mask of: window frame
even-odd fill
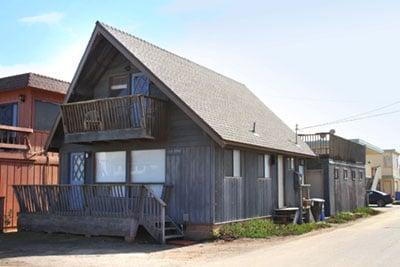
[[[18,102],[6,102],[4,103],[0,103],[0,107],[3,106],[13,106],[13,112],[12,125],[8,125],[11,126],[18,126],[19,120],[19,106]],[[0,124],[2,124],[1,122]]]
[[[334,175],[333,175],[336,180],[340,178],[340,169],[338,167],[334,167]]]
[[[166,172],[166,164],[167,152],[165,148],[155,148],[153,149],[142,149],[130,150],[129,152],[130,156],[129,159],[129,163],[128,163],[130,167],[129,174],[129,183],[136,184],[165,184],[166,180],[167,173]],[[162,182],[148,182],[150,183],[143,182],[139,182],[135,181],[135,179],[133,171],[134,162],[135,158],[134,156],[134,152],[143,152],[143,151],[147,152],[152,151],[162,151],[163,153],[163,167],[164,167],[163,171],[164,177],[164,181]]]
[[[134,90],[135,83],[134,82],[135,77],[141,76],[145,76],[147,78],[148,82],[147,94],[143,94],[146,96],[150,96],[150,81],[149,77],[142,72],[137,72],[139,73],[134,73],[130,75],[130,81],[129,92],[131,95],[135,95]]]
[[[343,169],[343,178],[344,180],[348,180],[349,176],[348,178],[348,170],[347,169]]]
[[[114,91],[125,90],[129,89],[130,85],[130,77],[129,73],[121,73],[119,74],[115,74],[110,76],[109,80],[109,84],[108,88],[110,91]],[[120,87],[124,85],[122,83],[115,85],[113,84],[113,80],[117,78],[126,78],[126,87]],[[113,88],[113,86],[117,86],[117,88]]]
[[[95,184],[126,184],[127,182],[127,174],[128,176],[127,168],[127,164],[128,164],[127,160],[128,154],[126,150],[113,150],[111,151],[99,151],[93,152],[93,156],[94,168],[93,175],[94,179],[93,179]],[[97,173],[98,169],[97,154],[99,154],[100,153],[124,153],[125,157],[123,162],[124,168],[124,176],[123,181],[100,181],[99,182]]]
[[[233,151],[232,149],[232,176],[235,177],[241,177],[241,151],[239,150],[234,149]]]
[[[359,176],[359,180],[360,182],[363,181],[364,177],[364,172],[361,170],[358,171]]]
[[[356,170],[351,170],[351,178],[354,182],[356,179]]]
[[[52,127],[53,127],[56,120],[57,120],[57,116],[56,115],[54,119],[52,125],[49,129],[41,129],[37,128],[36,118],[37,112],[37,110],[36,103],[39,102],[47,104],[51,104],[57,106],[58,110],[58,115],[61,111],[61,104],[56,102],[49,101],[42,99],[38,98],[34,98],[36,99],[33,99],[33,105],[34,109],[32,122],[33,128],[34,130],[39,131],[51,131]]]

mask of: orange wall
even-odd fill
[[[16,227],[16,215],[19,209],[18,204],[14,196],[12,188],[12,184],[55,184],[59,183],[58,170],[58,153],[49,153],[52,159],[49,163],[46,163],[48,157],[44,156],[35,157],[35,160],[27,160],[26,156],[36,152],[42,151],[46,142],[48,135],[48,131],[35,131],[29,137],[32,149],[29,153],[23,152],[0,152],[0,197],[5,197],[5,202],[4,213],[7,217],[11,210],[10,225],[5,225],[5,228]],[[0,104],[9,103],[18,103],[18,127],[34,128],[34,100],[40,100],[55,103],[62,103],[64,98],[63,94],[45,91],[33,88],[24,88],[0,93]],[[25,103],[18,100],[19,95],[25,95]]]

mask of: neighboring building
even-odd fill
[[[366,152],[365,146],[358,144],[335,135],[333,131],[325,133],[321,133],[300,135],[301,139],[306,142],[319,158],[306,160],[306,172],[305,179],[306,183],[311,184],[311,198],[321,198],[325,200],[325,211],[326,215],[332,215],[342,211],[349,211],[359,207],[365,206],[366,184],[365,174]]]
[[[4,220],[5,228],[11,228],[16,226],[16,214],[18,210],[17,202],[14,197],[11,184],[52,184],[58,182],[58,156],[54,153],[44,153],[44,147],[50,130],[59,110],[59,105],[63,100],[69,83],[32,73],[25,74],[0,78],[0,197],[5,197],[5,204],[3,208],[5,216]]]
[[[36,193],[30,196],[20,196],[21,205],[26,207],[19,218],[19,229],[56,231],[94,235],[102,234],[123,236],[133,239],[140,224],[157,240],[164,243],[166,239],[185,235],[192,238],[204,238],[210,236],[212,228],[221,223],[272,216],[276,208],[299,206],[299,183],[294,171],[301,171],[305,158],[315,156],[310,148],[300,140],[296,142],[295,134],[244,85],[197,64],[119,30],[98,22],[66,96],[66,103],[62,105],[62,115],[53,129],[49,144],[49,151],[60,152],[60,179],[63,186]],[[34,210],[41,214],[30,214],[32,209],[24,205],[38,193],[49,194],[42,204],[38,203]],[[18,187],[18,192],[28,191],[35,187]]]
[[[400,154],[394,149],[388,149],[384,151],[383,155],[383,159],[382,178],[380,184],[380,190],[394,196],[396,191],[400,191],[400,163],[399,165],[400,158]]]
[[[366,161],[365,168],[366,172],[365,176],[366,176],[367,189],[371,189],[373,183],[374,177],[376,181],[377,182],[381,181],[382,177],[383,156],[384,152],[382,149],[361,139],[352,139],[351,141],[365,146],[366,148]]]

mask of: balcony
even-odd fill
[[[27,128],[19,127],[4,125],[0,125],[0,149],[7,150],[24,150],[26,151],[30,149],[29,137],[33,132],[32,128]]]
[[[327,157],[331,159],[353,163],[360,163],[365,164],[366,150],[365,146],[353,142],[330,133],[318,133],[314,134],[305,134],[299,135],[302,140],[307,143],[314,153],[320,157]]]
[[[100,141],[122,140],[133,139],[147,139],[151,140],[164,138],[165,132],[166,101],[140,95],[130,95],[128,96],[100,99],[62,104],[61,110],[66,143],[80,143]]]

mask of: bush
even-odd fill
[[[337,215],[331,217],[326,220],[327,223],[340,224],[355,220],[359,218],[366,217],[378,214],[380,212],[368,207],[361,207],[356,209],[351,212],[340,212],[336,214]]]
[[[317,229],[330,227],[330,225],[322,222],[320,223],[310,223],[298,225],[294,224],[285,225],[275,224],[271,220],[253,219],[255,220],[244,221],[246,222],[226,224],[222,226],[217,230],[213,233],[216,238],[228,239],[245,238],[266,238],[275,236],[279,236],[300,235]]]

